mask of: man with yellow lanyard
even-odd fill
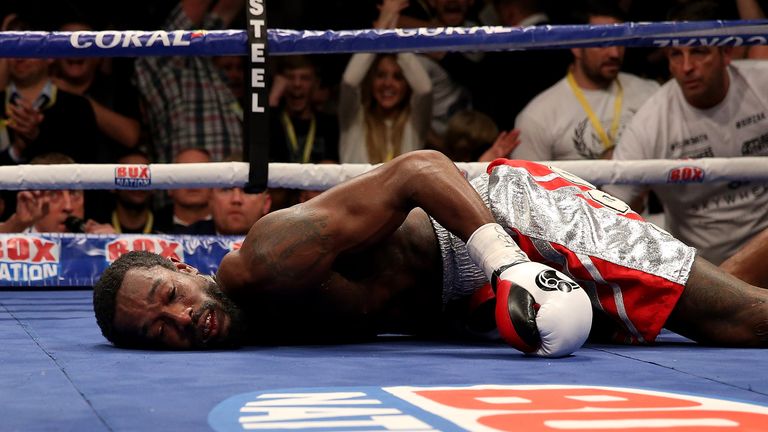
[[[271,89],[270,104],[273,108],[272,123],[270,131],[271,136],[270,159],[275,162],[309,163],[330,162],[338,162],[338,142],[339,138],[338,121],[335,116],[317,111],[313,103],[313,95],[319,83],[315,66],[307,56],[291,56],[281,58],[274,84]]]
[[[521,143],[511,155],[516,159],[539,160],[565,160],[610,158],[614,147],[623,129],[636,111],[659,87],[657,83],[620,71],[624,55],[624,47],[575,48],[571,50],[574,58],[565,77],[533,99],[517,117],[515,127],[520,130]],[[623,22],[622,11],[611,1],[591,1],[581,13],[580,21],[593,25],[609,25]]]

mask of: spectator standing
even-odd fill
[[[342,163],[377,163],[387,161],[400,154],[423,148],[431,119],[432,89],[430,79],[415,55],[411,53],[387,54],[357,53],[352,56],[343,75],[340,91],[339,116],[340,130],[340,158]],[[380,29],[396,27],[399,11],[408,4],[399,0],[385,0],[381,8],[381,12],[374,26]]]
[[[533,99],[517,117],[515,127],[520,130],[521,145],[513,152],[513,158],[542,161],[610,158],[613,149],[623,129],[637,110],[660,87],[656,82],[640,78],[631,74],[620,72],[625,51],[624,47],[613,46],[609,47],[577,48],[570,49],[574,59],[565,77]],[[623,22],[623,13],[612,1],[591,1],[589,8],[582,12],[581,23],[593,25],[614,24]]]
[[[613,156],[617,160],[654,159],[679,159],[715,157],[767,156],[768,147],[763,144],[768,140],[768,64],[754,61],[731,63],[731,47],[666,47],[670,72],[674,78],[667,83],[641,107],[622,136]],[[721,263],[768,226],[768,182],[733,182],[722,183],[663,185],[652,186],[664,206],[667,225],[672,234],[697,249],[700,255],[716,264]],[[686,4],[671,14],[671,19],[688,21],[716,19],[717,2],[698,1]],[[606,191],[631,204],[647,187],[605,186]]]
[[[215,162],[234,151],[242,152],[242,112],[240,105],[210,57],[188,56],[183,57],[153,56],[137,58],[135,65],[135,82],[142,100],[145,120],[154,146],[154,160],[165,163],[170,162],[182,148],[202,148],[208,151]],[[243,0],[218,0],[208,13],[212,0],[181,0],[171,13],[164,28],[168,30],[226,29],[243,9]]]

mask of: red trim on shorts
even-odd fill
[[[629,329],[619,313],[619,309],[624,309],[626,316],[646,343],[655,340],[683,292],[684,286],[655,275],[633,269],[592,256],[587,257],[605,283],[595,281],[589,271],[574,252],[562,245],[550,242],[550,246],[559,253],[566,263],[567,269],[562,268],[562,264],[547,260],[541,255],[529,238],[513,228],[519,245],[531,260],[549,265],[571,276],[583,285],[594,286],[601,308],[615,321],[614,341],[622,343],[637,343],[641,341]],[[545,176],[553,173],[558,174],[548,167],[535,162],[519,160],[497,159],[488,165],[488,174],[497,166],[506,165],[524,169],[533,176]],[[549,181],[536,181],[543,189],[552,190],[567,186],[576,186],[584,191],[593,190],[586,186],[574,183],[559,175]],[[583,194],[576,194],[594,208],[609,208]],[[633,211],[626,213],[614,213],[618,216],[643,221],[642,217]],[[619,286],[621,294],[621,305],[617,302],[612,285]]]
[[[487,173],[490,174],[496,166],[505,165],[515,167],[524,168],[530,173],[535,176],[544,176],[552,173],[552,170],[546,166],[538,163],[525,160],[514,160],[499,158],[490,163],[487,169]]]
[[[534,162],[522,160],[496,159],[489,165],[487,173],[491,174],[493,168],[502,165],[507,165],[513,167],[525,169],[531,176],[538,177],[548,176],[554,173],[558,175],[547,181],[542,181],[536,180],[537,184],[548,190],[555,190],[562,187],[570,187],[574,186],[584,191],[593,189],[584,185],[575,183],[570,181],[551,169],[550,167]]]
[[[675,283],[658,276],[637,270],[614,264],[596,257],[589,257],[600,273],[604,280],[617,284],[621,290],[626,313],[630,320],[646,342],[653,342],[660,332],[678,301],[684,289],[684,285]],[[625,335],[617,334],[617,342],[621,342],[632,334],[627,331]],[[599,301],[603,304],[602,296]]]

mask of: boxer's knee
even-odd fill
[[[768,303],[759,299],[754,299],[754,302],[729,317],[713,320],[704,326],[703,338],[699,342],[720,346],[747,347],[768,347]]]
[[[686,287],[667,323],[668,328],[701,343],[723,346],[768,347],[768,291],[746,283],[724,272],[715,266],[701,259],[696,258]]]
[[[768,302],[762,299],[756,299],[754,305],[741,313],[738,321],[740,325],[739,333],[744,342],[738,345],[757,347],[768,347]]]

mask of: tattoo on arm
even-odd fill
[[[253,247],[259,263],[264,266],[266,271],[274,282],[281,284],[290,284],[322,274],[328,271],[335,255],[333,244],[333,238],[328,231],[329,227],[329,216],[312,211],[292,209],[276,218],[265,219],[260,231],[260,235],[253,239]]]

